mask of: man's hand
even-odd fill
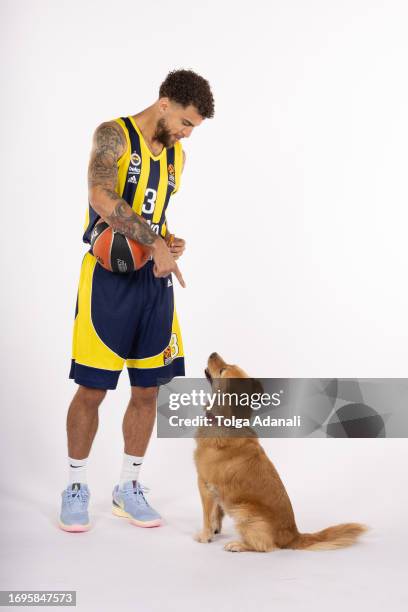
[[[169,246],[171,254],[172,254],[175,260],[177,260],[183,253],[184,252],[186,243],[184,239],[176,237],[172,234],[172,240],[168,242],[168,246]]]
[[[153,270],[154,275],[159,278],[164,277],[172,273],[174,273],[180,284],[185,289],[185,283],[174,257],[170,251],[165,241],[159,236],[151,246],[152,248],[152,256],[155,263]]]

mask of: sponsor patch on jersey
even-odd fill
[[[174,175],[175,173],[174,165],[173,164],[169,164],[168,167],[168,172],[170,175]]]
[[[140,167],[137,167],[129,165],[128,172],[129,175],[140,175],[141,171]]]

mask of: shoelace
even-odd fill
[[[74,490],[70,489],[68,492],[67,499],[70,505],[73,506],[71,505],[83,504],[87,502],[89,496],[87,492],[85,492],[82,488],[78,488],[80,489]]]
[[[149,505],[147,501],[144,496],[144,492],[145,494],[151,490],[147,487],[138,483],[136,483],[136,487],[131,489],[125,489],[124,493],[126,497],[131,498],[133,501],[134,499],[133,495],[137,495],[139,500],[143,501],[143,503],[147,506]]]

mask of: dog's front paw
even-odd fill
[[[244,544],[238,541],[233,541],[228,543],[224,546],[224,550],[231,552],[243,552],[247,550],[248,550]]]
[[[210,543],[212,539],[212,533],[203,530],[195,534],[194,538],[197,542],[202,543]]]

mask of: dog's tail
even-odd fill
[[[330,527],[315,533],[307,533],[303,534],[299,533],[296,539],[290,543],[290,548],[295,549],[320,550],[328,550],[346,547],[352,545],[360,535],[370,529],[366,525],[355,523],[346,523]]]

